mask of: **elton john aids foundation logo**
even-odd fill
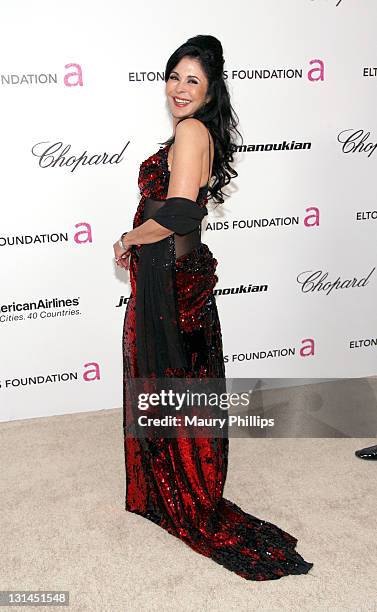
[[[80,228],[79,231],[74,231],[72,237],[68,231],[64,231],[48,233],[27,234],[9,235],[0,235],[0,247],[17,247],[27,245],[39,246],[54,243],[68,243],[70,240],[77,245],[84,245],[93,243],[92,230],[90,223],[82,221],[75,224],[74,228]]]
[[[307,214],[291,216],[291,215],[251,218],[236,218],[229,221],[209,221],[205,227],[206,231],[239,230],[266,230],[270,228],[274,230],[278,228],[282,230],[290,228],[294,226],[298,227],[302,225],[307,228],[315,228],[320,226],[320,208],[313,205],[304,209]]]
[[[237,80],[245,82],[251,80],[262,81],[271,79],[279,81],[301,79],[307,78],[312,83],[324,81],[324,73],[325,65],[323,60],[316,58],[309,61],[310,68],[301,66],[283,67],[278,66],[272,67],[267,67],[259,66],[252,68],[248,66],[246,67],[241,66],[236,68],[223,70],[223,76],[224,80]],[[141,83],[164,81],[164,71],[133,71],[128,73],[128,78],[130,82]]]
[[[27,375],[20,377],[16,375],[8,378],[0,379],[0,389],[5,390],[18,390],[27,387],[34,387],[38,385],[54,384],[58,383],[87,382],[101,381],[101,375],[100,364],[97,362],[87,362],[82,365],[82,369],[79,371],[47,372],[36,375]]]
[[[263,348],[239,353],[227,354],[224,355],[224,359],[225,363],[237,363],[239,364],[244,362],[270,360],[290,358],[297,358],[304,359],[312,357],[312,358],[316,356],[315,347],[315,338],[311,337],[307,337],[298,342],[298,346],[293,345],[281,347]]]
[[[30,71],[26,73],[25,72],[13,73],[0,73],[0,86],[20,86],[24,87],[31,86],[42,86],[57,85],[61,83],[66,87],[71,88],[84,86],[83,74],[83,70],[81,65],[77,63],[67,63],[64,67],[66,71],[61,78],[59,77],[57,72],[34,72]]]

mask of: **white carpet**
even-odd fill
[[[3,423],[0,427],[0,448],[2,472],[1,518],[1,560],[0,589],[70,590],[70,610],[97,611],[221,611],[377,611],[377,549],[377,462],[362,461],[354,456],[354,449],[376,443],[374,439],[231,439],[229,469],[225,495],[248,512],[278,525],[298,538],[298,551],[315,565],[308,575],[286,577],[275,581],[259,582],[247,581],[193,551],[183,543],[152,523],[124,510],[125,484],[121,409]]]

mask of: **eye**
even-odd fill
[[[168,78],[173,79],[177,80],[177,77],[174,75],[170,75],[171,76]]]
[[[198,84],[198,82],[192,79],[191,79],[188,81],[194,84]]]

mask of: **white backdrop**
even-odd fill
[[[115,268],[112,246],[122,231],[129,230],[138,201],[137,177],[140,163],[173,133],[165,101],[163,73],[167,57],[186,39],[197,34],[215,34],[223,43],[227,81],[246,146],[236,154],[237,179],[230,200],[203,220],[203,237],[218,261],[217,302],[222,325],[227,377],[353,377],[373,375],[377,370],[377,275],[375,166],[377,157],[375,28],[377,11],[376,0],[267,0],[202,2],[193,0],[183,8],[175,2],[67,1],[63,3],[23,0],[1,7],[0,68],[1,125],[0,328],[0,420],[118,407],[122,400],[122,327],[126,300],[130,293],[128,273]],[[342,283],[342,288],[316,287],[322,277],[322,283]],[[85,153],[92,165],[73,160]],[[104,152],[113,163],[100,163]],[[62,166],[60,154],[72,160]]]

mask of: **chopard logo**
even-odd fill
[[[359,152],[368,153],[368,157],[370,157],[377,147],[377,143],[370,142],[366,142],[370,135],[370,131],[365,133],[362,129],[355,131],[351,129],[347,129],[349,130],[344,130],[338,135],[337,140],[343,144],[342,148],[342,152],[346,153],[350,153]],[[348,136],[344,136],[347,132],[351,132]]]
[[[87,165],[112,164],[118,164],[123,160],[122,155],[131,141],[128,141],[120,153],[108,154],[107,152],[96,154],[89,156],[86,150],[77,156],[67,153],[71,150],[71,145],[64,145],[59,141],[46,147],[42,146],[49,143],[44,141],[36,144],[32,147],[31,151],[34,156],[39,157],[38,163],[41,168],[54,167],[71,167],[71,173],[81,164],[83,166]]]
[[[335,5],[337,8],[342,2],[342,0],[335,0],[336,4]],[[313,1],[317,2],[317,0],[311,0],[313,3]]]
[[[328,272],[324,273],[320,270],[314,272],[310,271],[304,271],[297,276],[297,282],[301,284],[301,289],[303,293],[307,293],[317,291],[324,291],[328,296],[333,289],[346,289],[360,287],[365,287],[369,282],[369,278],[375,270],[374,266],[365,278],[360,278],[359,280],[355,277],[342,280],[339,276],[335,281],[326,280],[328,276]]]

